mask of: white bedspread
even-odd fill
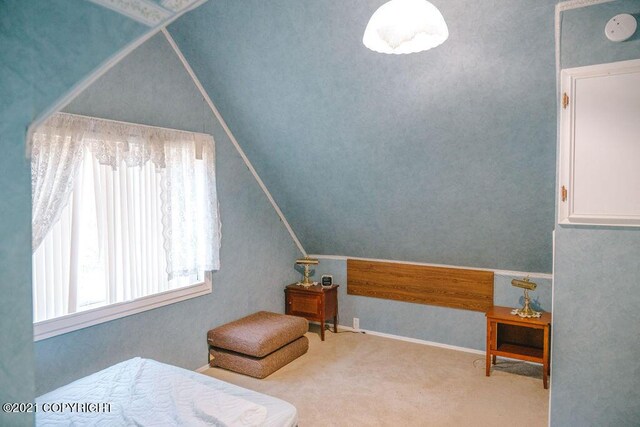
[[[205,375],[147,359],[135,358],[115,365],[46,394],[36,399],[39,409],[36,413],[36,425],[159,426],[295,426],[297,422],[297,411],[292,405],[276,398],[235,386]],[[68,406],[63,410],[58,410],[61,403],[109,403],[109,412],[93,412],[73,411]],[[48,407],[49,411],[43,412],[42,407]]]

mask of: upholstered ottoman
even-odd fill
[[[209,363],[212,367],[216,366],[258,378],[264,378],[307,352],[308,348],[308,340],[304,335],[308,330],[308,321],[304,318],[262,311],[210,330],[207,337],[209,348]]]

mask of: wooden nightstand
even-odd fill
[[[321,339],[324,341],[325,320],[333,318],[334,330],[337,334],[337,320],[338,306],[337,289],[340,285],[333,285],[324,289],[321,285],[316,285],[305,288],[296,284],[292,284],[285,287],[285,314],[303,317],[311,321],[316,321],[320,322],[321,330]]]
[[[506,307],[494,306],[486,312],[487,324],[486,365],[486,376],[490,376],[491,362],[496,363],[496,356],[500,356],[539,363],[543,364],[543,388],[548,389],[548,376],[550,372],[549,356],[550,350],[550,339],[551,313],[545,312],[538,318],[523,318],[511,314],[512,308]]]

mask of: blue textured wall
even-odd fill
[[[163,35],[157,35],[141,46],[79,96],[65,111],[107,118],[213,134],[216,141],[217,179],[222,225],[221,269],[213,275],[213,294],[203,296],[41,341],[36,343],[36,392],[41,394],[70,381],[131,357],[140,356],[191,369],[199,368],[207,363],[206,332],[211,328],[259,310],[284,311],[284,286],[295,280],[294,261],[300,254],[273,208],[209,109]]]
[[[640,30],[630,40],[620,43],[614,43],[608,40],[604,33],[604,28],[609,19],[620,13],[630,13],[635,15],[640,22],[640,0],[617,0],[613,2],[570,10],[561,14],[561,68],[567,68],[626,60],[640,57]]]
[[[0,402],[31,402],[34,397],[34,371],[31,284],[31,203],[30,166],[25,154],[25,138],[26,128],[36,115],[65,93],[78,81],[128,42],[144,32],[145,28],[117,14],[82,0],[58,0],[46,1],[24,0],[0,0],[0,138],[2,153],[0,160],[0,285],[0,343]],[[31,425],[34,419],[28,414],[22,416],[0,412],[0,425]]]
[[[312,253],[395,259],[523,271],[550,272],[554,203],[555,147],[554,0],[499,0],[472,2],[465,0],[433,0],[443,13],[451,36],[442,46],[427,52],[401,56],[373,53],[360,42],[369,17],[386,0],[248,1],[214,0],[170,27],[191,64],[308,251]]]
[[[318,282],[323,274],[331,274],[334,278],[334,282],[341,285],[339,289],[339,324],[351,327],[354,316],[360,319],[360,328],[385,333],[485,351],[486,322],[484,313],[472,311],[358,296],[347,295],[346,260],[321,259],[316,269],[314,279]],[[494,301],[496,305],[519,307],[522,303],[523,290],[511,286],[511,279],[523,277],[495,275],[494,284]],[[537,307],[545,311],[551,311],[551,280],[546,278],[532,278],[538,285],[537,289],[530,294]]]
[[[640,229],[623,228],[583,227],[558,226],[556,230],[555,280],[554,287],[554,324],[552,355],[551,426],[637,426],[640,419],[640,340],[638,335],[640,326],[640,294],[637,289],[640,275]],[[620,12],[640,15],[640,0],[623,0],[567,11],[562,14],[561,63],[564,68],[640,58],[640,33],[628,42],[612,43],[605,38],[603,29],[609,19]]]

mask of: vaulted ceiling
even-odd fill
[[[429,51],[408,55],[383,55],[364,48],[361,39],[369,17],[385,0],[310,0],[217,0],[209,1],[180,17],[168,29],[274,198],[308,253],[367,257],[538,272],[551,272],[554,204],[556,125],[554,26],[554,0],[490,0],[479,2],[464,0],[432,0],[448,23],[450,38],[442,45]],[[198,5],[202,0],[91,0],[112,8],[116,5],[166,9],[178,14]]]
[[[554,0],[537,1],[523,0],[473,2],[466,0],[434,1],[448,23],[450,38],[441,46],[429,51],[408,55],[384,55],[367,50],[360,41],[369,17],[385,0],[352,1],[332,0],[305,1],[291,0],[210,1],[176,21],[168,28],[309,253],[331,254],[546,272],[551,270],[551,236],[554,220],[555,138]]]

